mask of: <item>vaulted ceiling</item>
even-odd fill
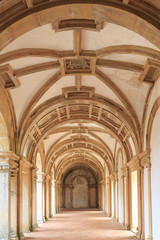
[[[56,169],[57,176],[61,176],[63,172],[67,172],[70,167],[82,165],[87,166],[95,171],[103,178],[103,167],[108,165],[108,171],[113,173],[115,166],[114,160],[116,147],[120,146],[123,150],[126,161],[136,154],[142,152],[142,141],[145,113],[149,92],[159,75],[160,63],[160,54],[159,50],[160,44],[160,6],[159,1],[139,0],[69,1],[7,0],[1,0],[0,5],[1,20],[0,27],[0,77],[5,79],[4,84],[11,95],[15,112],[18,136],[17,147],[17,152],[30,160],[35,158],[39,146],[43,143],[46,155],[45,164],[46,171],[50,172],[53,165]]]

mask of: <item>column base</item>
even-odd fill
[[[39,220],[38,222],[37,220],[37,228],[39,224],[43,224],[45,222],[43,220]]]
[[[51,214],[50,217],[53,218],[56,214],[56,212],[55,212]]]
[[[138,239],[143,239],[141,237],[142,233],[138,231],[137,232],[133,231],[136,235]]]
[[[20,240],[24,240],[24,234],[23,233],[19,233],[19,238],[18,239]]]
[[[10,239],[13,240],[19,240],[19,237],[17,235],[13,235],[13,237],[12,235]]]
[[[35,225],[32,225],[30,229],[32,232],[36,231],[36,229],[38,225],[37,224],[33,224]]]
[[[46,220],[44,216],[42,218],[43,223],[47,221]]]
[[[130,225],[128,224],[126,224],[125,227],[126,230],[130,230]]]
[[[145,240],[145,234],[143,233],[141,233],[141,240]]]
[[[153,237],[149,235],[147,238],[147,240],[153,240]]]

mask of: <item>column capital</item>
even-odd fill
[[[122,173],[122,177],[126,177],[128,173],[129,169],[128,165],[126,163],[121,169]]]
[[[23,167],[29,169],[33,167],[33,164],[28,161],[27,158],[23,157],[21,159],[20,157],[19,164]]]
[[[37,172],[37,181],[41,181],[39,180],[44,181],[45,179],[46,173],[44,172]]]
[[[5,168],[8,172],[8,169],[11,173],[11,176],[14,176],[16,173],[17,175],[17,173],[19,169],[18,166],[19,168],[19,162],[20,156],[19,156],[15,153],[11,151],[5,152],[0,151],[0,167],[2,171],[2,169],[4,170]]]
[[[46,180],[48,180],[52,179],[52,178],[48,173],[46,176]]]

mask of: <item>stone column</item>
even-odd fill
[[[142,210],[141,199],[142,201],[141,196],[142,196],[141,192],[142,194],[141,190],[142,192],[141,185],[141,171],[140,162],[137,168],[137,184],[138,200],[138,233],[135,235],[137,235],[139,239],[141,239],[142,229],[142,221],[141,223],[142,217]]]
[[[115,175],[115,188],[116,202],[116,210],[115,208],[116,212],[116,220],[118,223],[119,219],[119,203],[118,199],[119,201],[118,196],[118,172],[116,172]]]
[[[51,215],[52,217],[56,215],[56,211],[55,200],[55,181],[56,180],[52,179],[51,186],[52,192],[51,190],[52,194],[52,198],[50,199],[52,199],[51,210]]]
[[[107,183],[108,195],[107,193],[108,197],[108,217],[111,217],[111,181],[110,177],[107,177]]]
[[[148,235],[147,240],[153,240],[152,231],[152,208],[151,193],[151,166],[149,163],[148,170],[148,209],[149,225],[149,237]]]
[[[22,229],[23,233],[27,233],[31,231],[32,229],[32,218],[31,200],[32,188],[31,190],[32,184],[31,186],[32,178],[31,170],[33,166],[24,156],[21,161],[22,171],[21,173],[22,177],[22,196],[21,200],[22,202],[22,222]]]
[[[61,201],[61,197],[60,192],[61,194],[60,188],[60,186],[61,188],[60,183],[58,183],[58,212],[60,212]]]
[[[117,222],[119,222],[119,181],[117,176]]]
[[[116,220],[116,182],[114,178],[113,183],[113,188],[114,202],[114,217]]]
[[[106,178],[104,181],[104,211],[106,214]]]
[[[45,209],[46,203],[45,205],[46,200],[45,196],[46,192],[46,178],[45,180],[46,173],[43,172],[42,177],[42,199],[43,203],[42,201],[43,213],[43,222],[47,221],[46,220],[45,215]]]
[[[10,239],[10,193],[11,191],[10,186],[10,176],[9,167],[10,169],[9,163],[9,159],[5,158],[4,156],[0,156],[0,239]]]
[[[11,240],[14,240],[19,239],[18,236],[18,227],[17,220],[18,222],[17,207],[17,202],[18,180],[18,164],[19,156],[18,156],[14,154],[13,155],[10,160],[10,173],[11,191],[11,200],[10,198],[11,204]]]
[[[46,222],[48,220],[49,216],[49,209],[50,205],[49,201],[50,197],[50,193],[49,189],[50,181],[51,177],[48,175],[46,176],[45,191],[45,216]]]
[[[23,168],[23,162],[21,159],[19,162],[19,167],[18,182],[18,235],[20,240],[23,240],[24,239],[23,230],[23,174],[22,176]]]
[[[64,183],[62,186],[62,192],[63,190],[62,194],[63,194],[62,199],[63,203],[62,201],[62,208],[65,208],[65,201],[66,187]]]
[[[145,238],[144,220],[144,167],[142,167],[141,172],[141,220],[142,228],[141,232],[142,230],[141,239],[143,239]]]
[[[70,196],[71,208],[73,208],[73,187],[74,187],[71,183],[70,188]]]
[[[43,173],[37,173],[37,178],[36,182],[37,186],[37,222],[38,224],[42,224],[43,222]]]
[[[125,212],[126,202],[125,199],[126,201],[126,197],[125,184],[125,176],[122,176],[123,182],[123,226],[125,226]]]
[[[102,181],[100,185],[101,199],[101,209],[100,207],[101,211],[105,210],[103,208],[103,185]]]
[[[34,231],[36,230],[37,224],[37,201],[36,192],[37,194],[36,178],[37,178],[36,175],[37,168],[35,167],[30,170],[32,171],[31,174],[32,174],[31,179],[31,189],[32,193],[30,194],[32,194],[31,205],[32,203],[31,208],[31,230]]]
[[[130,168],[126,167],[126,229],[128,229],[129,231],[130,227],[130,203],[129,205],[130,201],[130,196],[129,191],[130,187],[129,176],[129,169]]]
[[[52,179],[50,176],[49,183],[49,216],[51,219],[52,215]]]

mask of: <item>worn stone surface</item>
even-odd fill
[[[86,179],[82,177],[78,177],[74,180],[73,185],[74,183],[73,196],[73,207],[76,208],[87,208],[88,206],[88,185]]]
[[[80,211],[76,210],[70,211],[63,211],[47,222],[39,227],[36,232],[28,234],[25,238],[25,240],[33,240],[31,239],[38,240],[51,240],[49,239],[56,240],[72,240],[70,239],[79,240],[113,240],[111,239],[117,240],[119,239],[128,240],[132,239],[137,240],[136,236],[131,232],[126,230],[118,223],[114,221],[110,218],[107,218],[105,214],[100,211],[96,210],[91,210],[87,209],[89,210],[84,210]]]

